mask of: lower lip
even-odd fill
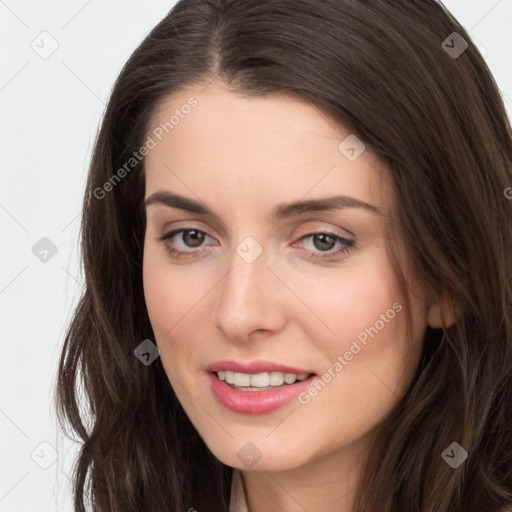
[[[214,395],[221,404],[228,409],[238,413],[254,415],[267,413],[278,409],[290,402],[309,386],[317,375],[314,375],[302,381],[297,381],[293,384],[286,384],[280,387],[273,389],[262,391],[246,391],[234,388],[222,381],[214,373],[209,373],[210,385],[212,391]]]

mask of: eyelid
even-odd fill
[[[209,225],[199,220],[185,220],[181,220],[173,222],[167,222],[162,226],[161,231],[164,235],[176,230],[181,229],[186,229],[202,231],[208,234],[212,231],[214,231]]]
[[[312,257],[318,260],[332,261],[339,259],[342,255],[347,254],[356,247],[356,240],[352,239],[346,238],[328,230],[321,230],[317,231],[310,231],[303,235],[291,245],[295,247],[298,242],[302,242],[302,240],[321,234],[334,238],[336,242],[340,242],[342,246],[336,250],[320,251],[312,251],[308,249],[299,249],[302,253],[307,253],[309,257]]]
[[[165,232],[157,238],[159,240],[165,242],[172,238],[178,234],[187,231],[197,231],[202,233],[213,240],[215,238],[209,234],[206,230],[195,227],[185,226],[181,226],[183,227],[178,227]]]
[[[354,241],[342,234],[338,233],[332,229],[320,226],[316,228],[305,228],[301,225],[301,230],[305,231],[301,236],[295,232],[291,237],[298,241],[309,235],[318,234],[328,234],[332,236],[337,237],[349,242],[355,242],[355,235],[347,229],[343,229],[349,236],[354,237]],[[203,228],[199,226],[207,226],[200,221],[194,221],[193,225],[188,224],[184,225],[179,225],[168,228],[164,227],[162,230],[163,234],[157,238],[162,241],[166,240],[172,236],[171,233],[176,234],[177,231],[186,230],[197,230],[202,232],[211,238],[216,238],[209,233],[210,228]],[[185,223],[188,221],[180,221]],[[341,227],[336,229],[342,229]]]
[[[302,222],[300,226],[294,233],[301,231],[305,233],[319,232],[324,233],[328,231],[334,234],[343,238],[351,237],[356,238],[356,234],[346,228],[337,225],[332,222],[326,221],[314,221],[310,221]]]
[[[336,250],[331,249],[327,251],[316,251],[299,247],[299,253],[306,254],[308,258],[313,258],[319,261],[331,262],[340,260],[344,256],[351,252],[357,245],[355,239],[346,238],[338,234],[332,230],[319,228],[316,230],[309,230],[298,238],[294,236],[294,241],[290,246],[297,247],[303,240],[316,235],[323,234],[335,239],[335,242],[341,243],[341,247]],[[179,234],[189,231],[198,231],[208,237],[214,239],[214,237],[210,236],[206,230],[200,229],[196,226],[192,226],[188,225],[175,228],[161,235],[159,240],[164,242],[166,250],[172,259],[179,259],[196,258],[211,250],[208,246],[202,246],[195,248],[190,248],[187,250],[177,249],[167,244],[167,241]]]
[[[297,230],[294,233],[293,237],[301,238],[303,235],[294,234],[300,231],[304,231],[304,234],[324,233],[328,233],[334,236],[338,236],[348,241],[347,235],[354,238],[355,242],[356,235],[347,229],[338,226],[334,226],[330,223],[326,223],[334,227],[326,227],[325,223],[321,223],[317,222],[313,223],[309,222],[305,226],[303,225]],[[312,223],[316,227],[309,227]],[[346,232],[346,235],[339,232],[338,231]]]
[[[305,238],[316,235],[324,234],[343,241],[349,243],[355,243],[355,239],[348,238],[333,231],[326,229],[320,229],[318,230],[309,230],[304,234],[299,236],[296,240],[297,241],[303,240]]]

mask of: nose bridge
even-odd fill
[[[273,330],[277,329],[282,318],[276,298],[276,285],[275,278],[267,267],[269,259],[267,253],[259,243],[253,237],[247,237],[231,251],[229,262],[230,269],[220,284],[216,297],[216,303],[214,309],[214,324],[223,331],[226,336],[235,340],[245,340],[254,330]]]

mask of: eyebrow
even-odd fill
[[[363,209],[377,215],[384,215],[384,213],[380,208],[355,198],[344,195],[329,196],[329,197],[307,200],[303,200],[286,203],[280,203],[273,209],[271,215],[273,221],[280,220],[312,212],[338,210],[346,208],[356,208]],[[157,191],[147,198],[144,203],[145,207],[153,205],[162,205],[173,208],[189,211],[195,213],[211,216],[219,219],[219,217],[205,205],[189,198],[176,194],[164,191]]]

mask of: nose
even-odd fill
[[[275,275],[268,267],[269,259],[264,249],[255,261],[247,262],[234,249],[229,261],[230,269],[216,288],[215,304],[213,310],[213,322],[216,327],[221,330],[224,336],[232,342],[245,342],[255,333],[268,335],[280,331],[286,323],[285,298],[283,294],[283,285]]]

